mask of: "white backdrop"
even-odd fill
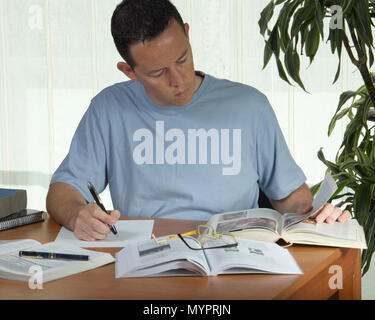
[[[127,80],[116,68],[116,63],[121,60],[113,43],[110,32],[110,19],[118,0],[0,0],[0,185],[27,188],[30,207],[44,209],[45,199],[51,175],[66,155],[73,134],[81,117],[87,108],[92,97],[105,87],[116,82]],[[359,75],[344,56],[341,77],[335,85],[331,85],[337,66],[336,57],[331,55],[328,45],[321,48],[314,64],[309,67],[306,59],[302,70],[302,75],[310,94],[305,93],[301,89],[287,85],[278,76],[273,60],[266,69],[262,71],[264,42],[259,32],[258,21],[261,10],[269,1],[261,0],[174,0],[175,4],[192,29],[190,34],[196,67],[215,76],[245,83],[256,87],[267,95],[276,113],[291,152],[308,177],[308,183],[316,183],[323,177],[325,168],[316,155],[320,147],[324,147],[326,155],[332,159],[341,140],[344,125],[339,125],[331,138],[327,137],[328,124],[337,106],[339,94],[345,90],[360,86]],[[103,196],[108,206],[112,206],[107,189]]]
[[[104,88],[114,83],[127,80],[116,68],[116,63],[121,60],[112,41],[110,30],[110,19],[116,5],[121,0],[0,0],[0,186],[27,189],[29,208],[45,209],[45,200],[51,175],[66,155],[73,135],[78,123],[94,95]],[[331,86],[337,67],[337,57],[332,55],[328,45],[321,47],[313,65],[309,66],[306,59],[302,65],[302,76],[310,95],[298,88],[289,86],[280,79],[273,59],[266,69],[262,71],[264,42],[259,32],[258,21],[261,11],[267,4],[269,0],[173,0],[185,21],[190,24],[190,36],[197,70],[202,70],[215,76],[245,83],[256,87],[267,95],[275,111],[289,147],[297,162],[304,169],[310,185],[319,181],[324,177],[325,166],[317,159],[317,152],[322,146],[328,158],[333,159],[341,140],[345,128],[343,124],[338,125],[332,137],[327,137],[328,124],[335,111],[340,92],[356,88],[361,84],[359,75],[344,54],[341,76],[336,84]],[[109,209],[112,205],[108,190],[103,193],[103,200]]]

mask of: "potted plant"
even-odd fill
[[[340,201],[337,205],[349,210],[352,214],[364,228],[368,249],[362,251],[362,276],[368,271],[373,253],[375,249],[375,141],[374,137],[375,125],[375,74],[370,73],[370,69],[374,63],[374,46],[372,32],[373,23],[371,19],[375,17],[375,0],[273,0],[262,10],[259,22],[260,32],[265,39],[264,58],[264,69],[273,55],[276,61],[279,76],[289,84],[293,81],[306,91],[300,76],[300,56],[305,55],[312,63],[321,43],[325,40],[330,43],[332,54],[337,54],[338,62],[338,69],[333,79],[334,84],[339,77],[341,66],[341,59],[343,48],[347,53],[351,62],[359,71],[363,80],[363,85],[356,90],[343,92],[340,96],[338,106],[328,128],[328,136],[333,132],[336,121],[346,119],[348,123],[344,135],[343,140],[334,161],[330,161],[325,158],[322,149],[318,151],[318,157],[327,167],[337,182],[338,190],[331,199]],[[276,8],[280,9],[276,21],[271,26],[271,20]],[[325,26],[329,22],[329,35],[324,34]],[[313,192],[317,189],[315,185]]]

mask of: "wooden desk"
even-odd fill
[[[317,247],[296,245],[288,248],[299,264],[303,271],[304,275],[226,275],[214,277],[173,277],[155,278],[115,279],[115,263],[92,270],[42,284],[44,289],[38,290],[30,290],[27,282],[22,282],[0,279],[0,299],[115,299],[145,300],[150,299],[172,300],[197,299],[219,300],[224,299],[323,299],[335,298],[342,299],[361,299],[360,249],[342,249],[327,247]],[[61,228],[50,218],[45,222],[0,232],[0,240],[30,238],[35,239],[43,243],[53,241]],[[184,232],[195,228],[199,221],[160,219],[155,219],[154,233],[158,236],[179,232]],[[329,286],[329,280],[334,274],[329,274],[329,268],[334,265],[341,266],[343,271],[343,288],[339,290],[332,290]],[[113,254],[122,248],[102,248],[97,250],[109,252]]]

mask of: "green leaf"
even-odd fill
[[[339,57],[339,62],[337,70],[335,76],[334,80],[332,84],[335,84],[336,82],[339,78],[339,77],[341,70],[341,60]]]
[[[370,161],[366,154],[359,148],[358,147],[354,147],[353,149],[356,155],[358,160],[358,164],[366,165],[363,167],[370,166]]]
[[[344,147],[347,151],[347,153],[352,154],[353,152],[353,148],[358,145],[358,141],[361,134],[362,124],[361,118],[357,114],[352,121],[349,124],[346,129],[341,147]]]
[[[273,0],[271,0],[267,6],[262,10],[260,18],[258,22],[259,28],[260,26],[260,33],[264,36],[267,29],[268,24],[271,19],[273,15],[275,5]]]
[[[312,4],[309,5],[298,9],[294,15],[294,17],[291,29],[291,36],[292,38],[297,35],[300,31],[301,25],[305,22],[309,22],[313,19],[315,11],[315,6]]]
[[[323,8],[321,4],[320,0],[315,0],[315,7],[316,7],[315,11],[315,15],[316,23],[318,27],[319,32],[321,36],[322,40],[324,40],[324,36],[323,23],[324,13]]]
[[[364,274],[368,271],[375,247],[375,214],[374,210],[371,210],[370,214],[369,212],[369,217],[364,226],[365,238],[366,238],[367,246],[368,248],[362,252],[362,257],[361,261],[363,268],[362,274]]]
[[[330,28],[329,31],[329,36],[327,40],[330,41],[331,50],[332,54],[334,54],[337,48],[337,40],[336,42],[337,34],[337,30],[339,29],[334,29]]]
[[[337,112],[331,120],[331,121],[329,125],[328,135],[329,137],[332,133],[335,127],[337,121],[344,117],[346,115],[351,111],[352,107],[348,107],[338,113]]]
[[[372,146],[370,154],[370,161],[373,166],[375,165],[375,139],[373,139],[372,142]],[[373,194],[373,199],[375,199],[375,196],[374,198],[375,194],[374,196]]]
[[[278,30],[276,26],[275,26],[272,31],[268,40],[268,45],[269,43],[270,48],[274,53],[276,57],[279,57],[280,51],[280,46],[279,41]]]
[[[363,184],[359,185],[354,196],[353,206],[355,214],[355,215],[359,223],[359,224],[363,225],[366,220],[369,213],[371,201],[371,191],[372,191],[369,185],[367,184]]]
[[[364,180],[362,179],[368,175],[368,174],[366,170],[367,169],[360,165],[355,165],[353,168],[354,171],[358,176],[360,180]]]
[[[372,102],[370,98],[367,98],[362,108],[362,122],[365,128],[366,127],[367,129],[367,121],[368,113],[370,109],[371,105],[372,107]]]
[[[372,44],[372,36],[371,31],[369,34],[365,26],[364,27],[363,21],[358,12],[358,8],[354,5],[351,16],[350,21],[357,34],[357,39],[359,43],[361,48],[364,48],[364,44],[368,45],[366,46],[371,46]],[[359,4],[359,1],[363,1],[361,0],[357,0]]]
[[[343,117],[344,116],[350,111],[353,106],[349,107],[350,108],[345,109],[345,111],[341,113],[339,113],[342,107],[349,99],[358,95],[360,94],[356,91],[346,91],[341,94],[340,97],[338,106],[334,115],[330,122],[328,130],[328,135],[329,137],[332,133],[335,127],[336,121]]]
[[[339,173],[339,166],[336,164],[325,159],[322,149],[321,147],[320,150],[318,152],[318,157],[328,168],[333,174]]]
[[[264,51],[264,61],[263,70],[266,67],[270,60],[272,56],[273,51],[272,50],[268,42],[269,41],[266,41]]]
[[[287,82],[290,85],[292,85],[289,80],[286,74],[282,64],[279,58],[277,56],[276,59],[278,71],[280,78]]]
[[[301,33],[301,44],[302,48],[304,46],[306,42],[307,36],[309,34],[309,30],[308,25],[305,25],[301,26],[300,35]],[[300,50],[302,51],[304,50]],[[302,56],[302,52],[301,53]]]
[[[354,97],[360,94],[359,93],[358,91],[345,91],[340,95],[338,107],[337,106],[336,113],[341,109],[341,108],[349,99]]]
[[[337,49],[337,53],[339,61],[338,67],[333,83],[334,85],[339,78],[339,77],[341,70],[341,59],[342,47],[343,37],[344,31],[339,29],[330,29],[330,35],[328,40],[331,42],[331,50],[333,54]]]
[[[372,32],[371,27],[371,19],[369,13],[369,5],[368,0],[357,0],[357,7],[359,19],[362,28],[365,36],[366,42],[368,46],[372,46],[373,40]]]
[[[370,46],[368,49],[369,63],[369,67],[370,69],[373,64],[374,62],[374,57],[373,52]]]
[[[280,35],[284,48],[287,48],[288,45],[291,40],[291,39],[289,35],[289,26],[291,19],[291,18],[295,11],[297,7],[301,4],[303,0],[295,0],[297,1],[293,1],[286,3],[280,11],[279,18],[279,25]]]
[[[284,59],[284,62],[288,73],[295,82],[305,91],[307,91],[306,90],[302,81],[299,74],[300,68],[300,62],[298,53],[296,53],[291,42],[290,44],[289,42]]]
[[[340,171],[343,171],[349,168],[352,168],[356,163],[357,165],[357,161],[356,160],[348,159],[344,162],[339,164]]]
[[[305,51],[307,56],[310,58],[310,64],[311,64],[318,50],[320,42],[319,31],[317,25],[314,23],[310,31],[307,36],[306,41]]]

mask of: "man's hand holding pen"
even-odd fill
[[[80,208],[75,220],[73,232],[79,239],[87,241],[92,241],[105,239],[111,231],[109,226],[115,225],[120,217],[120,211],[117,210],[109,211],[106,213],[95,203],[90,203]]]

